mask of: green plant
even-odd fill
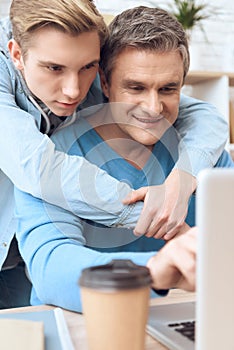
[[[194,28],[194,27],[199,26],[200,28],[203,32],[205,35],[204,29],[202,25],[203,20],[207,19],[214,15],[215,14],[214,9],[214,8],[211,9],[208,3],[198,4],[196,4],[196,0],[174,0],[174,4],[170,7],[172,8],[171,14],[175,16],[179,22],[180,22],[190,38],[191,33]]]

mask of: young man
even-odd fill
[[[1,118],[0,141],[0,184],[1,188],[0,207],[0,269],[3,265],[5,271],[0,277],[0,282],[8,284],[8,275],[11,274],[12,288],[20,289],[12,277],[12,272],[18,274],[24,271],[15,241],[12,241],[16,230],[16,222],[13,215],[14,207],[13,189],[14,185],[22,190],[46,201],[72,211],[78,216],[110,226],[124,226],[135,227],[143,206],[140,202],[133,205],[125,205],[121,202],[131,190],[130,186],[111,177],[105,172],[87,161],[83,157],[71,156],[57,150],[49,137],[55,129],[61,129],[75,120],[77,110],[103,102],[103,96],[101,92],[97,75],[100,50],[106,38],[107,30],[102,18],[91,1],[85,0],[69,0],[65,2],[61,0],[31,0],[13,0],[10,11],[10,20],[3,20],[0,24],[0,104]],[[172,236],[179,230],[186,214],[188,199],[195,187],[195,176],[200,169],[206,166],[212,166],[218,159],[227,137],[227,125],[212,106],[186,97],[181,98],[178,129],[188,146],[191,156],[191,165],[184,164],[183,149],[175,168],[165,182],[166,192],[164,212],[159,213],[164,199],[164,187],[157,186],[157,200],[147,192],[145,206],[136,229],[136,233],[156,233],[163,227],[162,231]],[[183,189],[178,197],[174,189],[178,187],[178,172],[183,180]],[[95,189],[90,197],[90,183],[95,183]],[[6,306],[16,306],[19,302],[8,302]],[[82,171],[86,174],[85,181],[81,180]],[[200,131],[194,135],[194,127]]]
[[[162,184],[178,160],[181,142],[180,137],[173,126],[178,117],[181,89],[189,67],[189,55],[186,35],[181,25],[165,11],[155,8],[140,7],[124,12],[116,17],[110,27],[110,35],[103,47],[101,58],[101,79],[103,90],[110,102],[90,117],[83,118],[81,110],[79,119],[71,126],[56,132],[51,136],[58,150],[68,152],[71,156],[79,155],[94,163],[119,180],[128,182],[132,188]],[[186,270],[185,264],[194,266],[195,248],[190,247],[195,238],[175,238],[175,243],[166,244],[155,258],[155,253],[163,243],[156,238],[165,237],[157,234],[152,237],[136,237],[131,230],[105,227],[98,225],[91,221],[84,221],[73,213],[17,190],[15,194],[19,227],[17,235],[22,255],[28,267],[33,286],[32,304],[45,303],[58,305],[68,309],[81,311],[81,304],[78,280],[82,269],[88,266],[106,263],[115,258],[128,258],[139,264],[149,266],[153,276],[155,288],[181,287],[176,269]],[[195,195],[190,198],[189,210],[186,221],[190,226],[194,226],[194,207]],[[167,266],[170,271],[174,270],[168,279],[158,281],[156,265],[157,261],[167,275]],[[230,157],[225,151],[219,159],[216,166],[234,166]],[[80,172],[81,181],[85,181],[87,176],[86,172]],[[90,182],[90,197],[95,189],[95,184]],[[183,260],[188,252],[189,261]],[[189,154],[184,153],[189,163]],[[194,286],[193,277],[190,285]]]

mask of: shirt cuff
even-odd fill
[[[170,289],[157,289],[151,288],[153,292],[160,296],[166,296],[168,294],[169,290]]]
[[[120,218],[119,218],[110,226],[115,227],[124,227],[130,229],[134,229],[136,225],[143,207],[143,202],[138,202],[133,204],[132,204],[125,207],[125,208],[121,214]]]

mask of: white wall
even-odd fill
[[[0,0],[0,17],[3,17],[7,15],[8,13],[9,8],[11,1],[9,0]]]

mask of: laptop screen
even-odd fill
[[[197,302],[188,302],[175,304],[151,306],[147,328],[148,332],[169,348],[173,350],[207,350],[234,349],[234,232],[234,169],[228,168],[214,168],[205,170],[199,173],[196,204],[196,224],[199,230],[198,243],[197,272]],[[192,329],[196,318],[195,337],[195,343],[191,333],[191,327]],[[188,332],[182,328],[187,324],[190,328]]]

